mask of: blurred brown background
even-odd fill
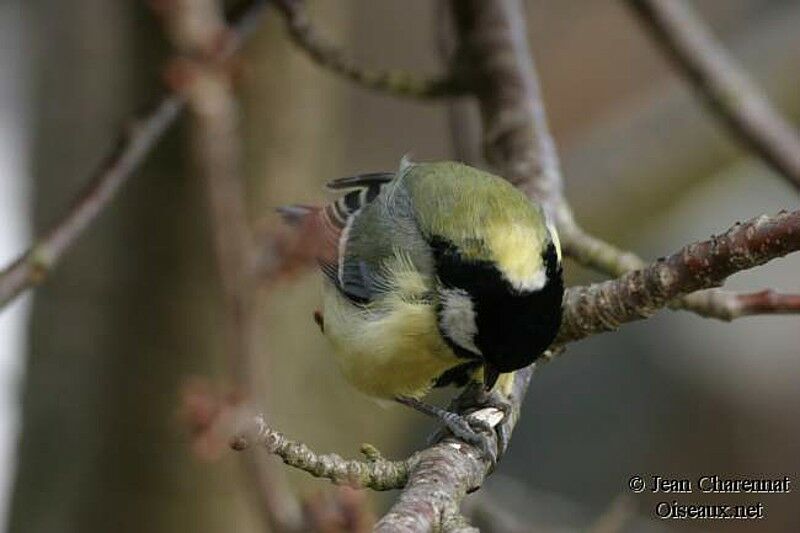
[[[201,187],[188,164],[184,124],[174,130],[119,198],[75,247],[33,300],[18,392],[9,387],[9,406],[21,400],[20,436],[9,430],[8,478],[8,532],[181,531],[258,531],[258,525],[233,452],[210,464],[194,459],[177,413],[181,385],[191,376],[206,376],[223,388],[226,383],[217,286]],[[632,474],[696,478],[700,474],[797,476],[800,469],[798,415],[800,404],[800,323],[796,317],[750,318],[729,325],[665,311],[652,320],[571,346],[566,355],[536,374],[510,451],[482,494],[543,531],[588,530],[625,492]],[[573,206],[580,221],[597,234],[654,258],[754,215],[799,205],[791,189],[737,147],[676,75],[619,1],[529,0],[530,35]],[[157,94],[168,49],[159,26],[143,2],[95,0],[5,0],[0,23],[20,39],[4,45],[4,62],[23,91],[0,91],[2,116],[12,111],[27,128],[19,155],[27,167],[0,180],[25,180],[14,203],[31,206],[34,233],[52,222],[101,158],[127,117]],[[394,169],[403,153],[420,160],[450,158],[453,152],[445,105],[401,100],[364,91],[317,68],[288,42],[281,20],[273,13],[244,52],[239,76],[252,219],[271,217],[274,205],[322,201],[324,181],[356,172]],[[274,426],[318,448],[354,457],[361,442],[373,443],[389,457],[399,457],[422,445],[432,425],[402,408],[383,409],[350,389],[340,377],[310,314],[318,304],[318,278],[308,275],[273,290],[264,329],[263,406]],[[780,108],[795,118],[800,112],[800,2],[784,0],[697,0],[694,5]],[[311,3],[315,24],[365,64],[437,72],[435,0],[320,0]],[[625,530],[799,531],[798,492],[786,495],[699,500],[719,503],[764,502],[768,519],[757,523],[660,523],[652,517],[656,497],[627,495],[634,513]],[[800,289],[800,258],[793,257],[732,279],[734,287]],[[324,483],[286,469],[285,474],[300,493],[328,490]],[[567,272],[572,283],[591,279],[571,264]],[[392,496],[375,495],[376,510]],[[25,217],[5,210],[2,218]]]

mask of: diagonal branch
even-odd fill
[[[503,175],[544,206],[557,225],[565,254],[572,257],[585,266],[616,276],[644,266],[645,262],[634,254],[620,249],[588,233],[579,226],[563,196],[563,180],[554,142],[547,123],[540,87],[529,48],[521,9],[512,2],[454,3],[455,22],[464,47],[469,72],[473,76],[483,121],[484,149],[488,161]],[[675,304],[679,308],[693,311],[703,316],[716,317],[720,309],[711,307],[709,298],[685,298]],[[717,299],[731,294],[716,290]],[[506,35],[504,39],[485,37],[488,35]]]
[[[642,269],[633,271],[613,280],[569,289],[565,296],[562,324],[556,343],[564,343],[602,332],[615,330],[622,324],[650,317],[676,297],[720,285],[730,275],[765,263],[773,259],[800,250],[800,211],[783,212],[773,217],[762,216],[734,226],[722,235],[687,246],[677,252]],[[742,303],[755,311],[759,305],[768,307],[777,303],[763,294],[756,297],[746,297]],[[796,298],[784,298],[782,304],[797,304]]]
[[[0,272],[0,309],[27,289],[40,284],[57,264],[67,250],[115,197],[121,188],[135,172],[180,114],[185,104],[183,97],[175,94],[167,94],[153,107],[133,121],[132,125],[123,133],[114,148],[103,160],[84,189],[79,193],[65,214],[60,218],[23,254]],[[230,15],[232,37],[222,55],[230,55],[251,34],[267,3],[265,0],[254,0]]]
[[[793,184],[796,188],[800,189],[800,136],[795,128],[783,118],[720,43],[716,40],[702,21],[684,0],[627,0],[630,6],[650,31],[664,50],[703,97],[712,111],[727,125],[743,144],[755,152],[769,165]]]
[[[756,314],[793,314],[798,313],[791,295],[775,295],[767,300],[763,297],[754,300],[755,295],[732,292],[717,288],[713,288],[682,296],[669,303],[671,309],[681,309],[693,312],[700,316],[726,321]],[[583,265],[614,277],[619,277],[628,272],[645,268],[648,264],[634,253],[620,249],[613,245],[587,233],[574,222],[563,220],[559,228],[564,254],[571,257]]]
[[[466,83],[455,72],[439,77],[422,77],[403,70],[382,70],[365,68],[317,31],[311,22],[307,12],[304,0],[274,0],[273,2],[284,16],[292,41],[316,63],[342,77],[370,89],[391,94],[396,96],[426,99],[456,96],[465,94],[469,91]]]

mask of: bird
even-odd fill
[[[450,161],[416,163],[404,158],[397,171],[370,173],[332,180],[327,189],[342,196],[324,207],[295,205],[279,209],[289,224],[311,224],[320,236],[316,259],[323,275],[322,308],[314,317],[332,346],[340,370],[350,384],[370,397],[404,404],[441,420],[452,433],[491,454],[484,434],[462,416],[422,401],[434,387],[478,385],[485,398],[507,398],[514,371],[532,364],[552,343],[560,325],[564,288],[558,235],[542,207],[504,179],[466,164]]]

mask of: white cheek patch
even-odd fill
[[[442,330],[454,343],[471,352],[482,355],[481,351],[476,347],[474,340],[478,332],[473,302],[468,293],[461,289],[440,289],[440,295],[442,308],[439,319]]]

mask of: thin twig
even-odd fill
[[[132,121],[132,125],[125,130],[113,149],[102,161],[85,187],[77,196],[63,216],[53,225],[24,253],[0,272],[0,310],[27,289],[40,284],[58,263],[66,251],[114,198],[121,188],[135,172],[183,110],[185,102],[181,95],[167,94],[153,107]],[[251,34],[267,4],[266,0],[255,0],[231,15],[231,33],[230,46],[222,52],[229,55]]]
[[[112,151],[102,163],[86,188],[81,192],[65,215],[54,225],[24,254],[3,270],[0,276],[0,309],[26,289],[42,282],[59,261],[63,254],[114,197],[182,110],[184,103],[182,99],[174,95],[170,95],[160,102],[157,106],[126,129]]]
[[[403,70],[381,70],[366,68],[360,65],[342,50],[319,33],[311,23],[304,0],[274,0],[273,2],[284,16],[293,42],[309,56],[317,64],[341,76],[367,88],[397,96],[427,99],[462,95],[468,92],[468,87],[455,71],[446,76],[425,78]]]
[[[800,294],[787,294],[779,293],[771,289],[750,293],[736,293],[710,290],[698,292],[690,295],[694,299],[703,300],[702,307],[711,311],[711,317],[729,321],[747,316],[760,315],[789,314],[800,314]]]
[[[629,4],[677,66],[703,97],[708,105],[742,142],[797,188],[800,189],[800,136],[795,128],[780,114],[719,42],[714,37],[699,17],[684,0],[628,0]]]
[[[407,482],[409,465],[415,460],[413,456],[405,461],[389,461],[380,456],[373,447],[365,445],[362,450],[368,460],[348,460],[334,453],[324,454],[315,452],[304,443],[290,439],[280,432],[269,427],[265,422],[263,416],[259,415],[248,422],[255,427],[243,431],[231,441],[231,447],[238,451],[251,447],[254,443],[264,448],[268,453],[279,456],[285,464],[306,472],[315,477],[327,479],[336,484],[349,486],[355,488],[369,488],[380,491],[402,488]]]

